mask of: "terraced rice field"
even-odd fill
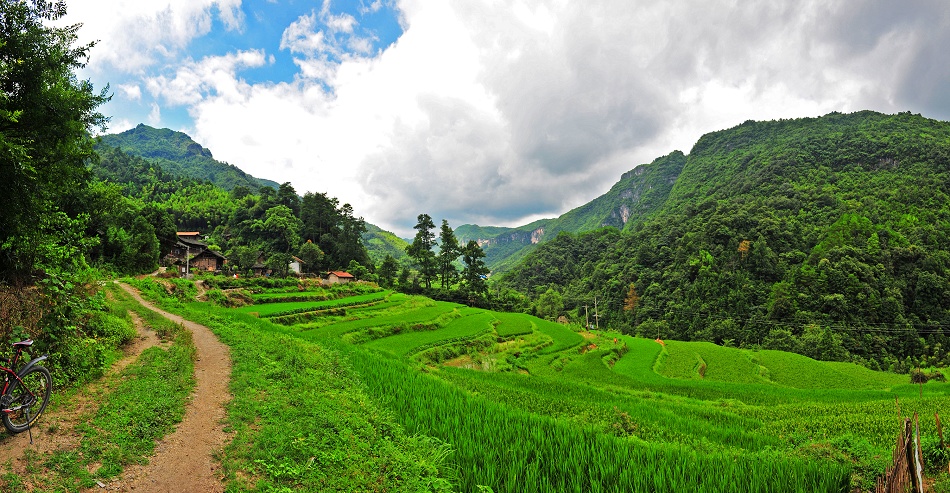
[[[925,417],[950,408],[950,385],[931,382],[923,387],[909,386],[907,376],[876,372],[848,363],[821,362],[790,353],[729,348],[701,342],[657,341],[615,333],[590,332],[523,314],[500,313],[387,292],[331,300],[347,307],[344,315],[329,314],[284,329],[296,337],[333,347],[351,361],[372,395],[411,433],[431,436],[450,444],[461,491],[476,491],[481,484],[500,491],[846,491],[867,488],[886,465],[897,429],[896,399],[904,416],[914,411]],[[266,303],[236,310],[245,313],[271,314],[324,307],[320,302]],[[441,366],[441,361],[461,356],[474,370]],[[922,420],[922,433],[934,433],[933,421]]]

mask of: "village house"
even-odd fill
[[[326,284],[334,284],[351,282],[357,280],[354,276],[344,271],[332,271],[327,273],[326,280]]]
[[[288,264],[289,271],[297,275],[302,274],[303,270],[303,266],[305,263],[303,260],[295,256],[292,256],[292,261]]]
[[[169,265],[175,265],[181,275],[192,273],[197,271],[208,272],[217,272],[221,270],[226,262],[226,258],[220,253],[210,249],[200,238],[200,232],[178,232],[176,243],[166,258]]]

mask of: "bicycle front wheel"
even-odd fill
[[[39,366],[34,366],[21,375],[19,381],[13,382],[2,400],[10,403],[7,409],[11,409],[13,411],[3,413],[2,421],[6,429],[12,433],[19,433],[25,431],[42,415],[49,401],[52,385],[51,375],[46,368]]]

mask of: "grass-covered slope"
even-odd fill
[[[503,272],[511,269],[539,244],[554,238],[561,232],[580,233],[596,230],[605,227],[613,227],[618,229],[631,228],[643,221],[664,204],[687,160],[682,152],[676,151],[647,164],[643,164],[623,174],[620,180],[607,192],[588,203],[571,210],[556,218],[540,220],[517,228],[485,227],[474,225],[463,225],[454,230],[463,243],[473,239],[481,243],[486,254],[486,263],[494,272]]]
[[[370,257],[373,261],[375,265],[380,265],[387,255],[391,256],[398,261],[402,261],[408,258],[406,254],[406,249],[409,244],[403,239],[388,231],[383,230],[377,226],[367,223],[366,226],[366,231],[362,236],[363,243]]]
[[[601,324],[636,333],[682,340],[699,340],[788,350],[819,359],[862,361],[903,370],[908,357],[947,361],[945,330],[950,324],[950,152],[950,124],[913,115],[861,112],[806,119],[745,123],[734,128],[705,135],[695,144],[664,205],[643,221],[609,242],[598,232],[540,245],[502,283],[536,297],[538,286],[558,286],[569,313],[597,297],[603,307]],[[639,298],[635,312],[622,311],[632,283]]]
[[[186,134],[168,129],[157,129],[140,123],[137,127],[118,134],[101,135],[101,146],[118,148],[129,154],[142,157],[158,164],[166,171],[174,175],[209,181],[226,190],[230,190],[237,186],[244,186],[254,190],[262,186],[268,186],[277,189],[279,185],[272,181],[253,177],[233,165],[215,160],[210,150],[203,147]]]

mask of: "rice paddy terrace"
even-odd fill
[[[936,436],[934,414],[948,409],[950,386],[940,382],[911,386],[908,376],[872,371],[853,364],[816,361],[793,353],[733,349],[702,342],[657,341],[563,325],[522,314],[501,313],[370,288],[356,290],[264,291],[252,295],[255,304],[229,310],[236,319],[252,317],[272,323],[275,330],[338,352],[348,360],[371,396],[411,434],[433,437],[449,445],[455,487],[468,492],[487,486],[496,491],[867,491],[889,462],[901,418],[918,412],[923,436]]]

